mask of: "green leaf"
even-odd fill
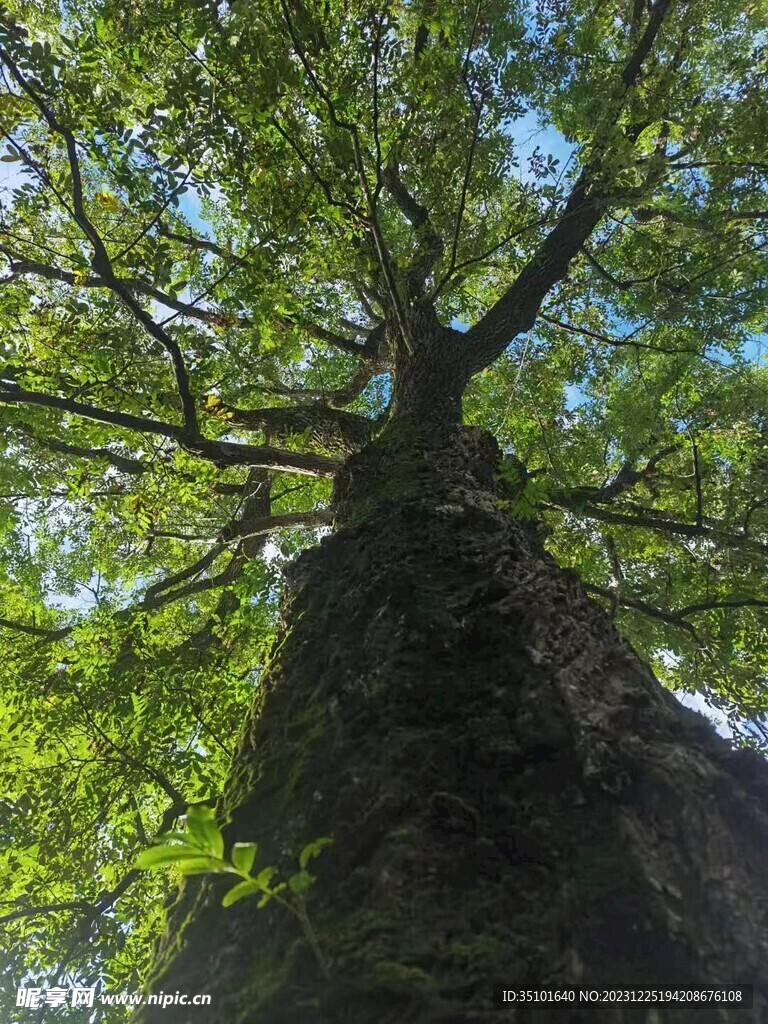
[[[184,875],[189,875],[218,872],[223,870],[222,862],[217,858],[205,856],[196,856],[180,861],[176,864]]]
[[[316,880],[315,876],[303,870],[291,876],[288,880],[288,885],[291,891],[296,894],[301,894],[309,890]]]
[[[200,844],[201,848],[209,852],[217,858],[222,858],[224,849],[224,840],[215,820],[215,812],[210,806],[202,804],[188,807],[186,816],[187,826],[190,834]]]
[[[231,858],[233,866],[238,870],[246,874],[249,873],[254,862],[259,844],[252,843],[235,843],[232,849]]]
[[[260,871],[255,879],[263,890],[269,888],[271,880],[277,873],[277,868],[273,866],[268,866]]]
[[[224,895],[221,906],[228,907],[232,905],[245,897],[260,892],[264,892],[262,888],[255,879],[251,879],[240,882],[233,887]]]
[[[199,851],[200,847],[198,843],[194,841],[188,832],[172,831],[160,834],[157,841],[167,845],[172,842],[181,843],[190,848]]]
[[[315,840],[304,847],[299,856],[299,864],[302,869],[305,869],[308,863],[320,853],[323,849],[332,844],[333,840],[327,837],[323,837]]]
[[[193,847],[177,845],[151,847],[143,851],[136,859],[133,866],[137,870],[152,870],[185,860],[195,855],[195,851]]]

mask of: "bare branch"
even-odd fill
[[[196,542],[216,539],[217,543],[216,556],[222,551],[222,545],[246,538],[267,536],[281,529],[309,529],[329,525],[332,521],[332,513],[322,509],[317,509],[311,512],[302,512],[271,515],[233,521],[216,534],[196,534],[182,533],[170,530],[153,530],[150,536]],[[203,570],[210,562],[203,564],[202,558],[194,565],[150,588],[153,592],[163,589]]]
[[[170,240],[175,241],[197,250],[210,252],[219,257],[226,260],[237,259],[236,255],[227,250],[208,239],[202,238],[198,236],[173,231],[166,226],[160,221],[157,227],[158,233]]]
[[[145,610],[151,610],[159,606],[155,601],[159,594],[180,584],[193,577],[199,576],[215,562],[225,549],[225,543],[220,541],[192,564],[174,573],[167,576],[160,581],[148,587],[143,598],[138,607]],[[154,536],[162,535],[155,532]]]
[[[122,473],[130,475],[139,475],[144,473],[148,470],[148,466],[140,460],[121,455],[107,448],[90,449],[51,438],[42,438],[31,434],[35,443],[51,451],[89,460],[102,460],[107,462]]]
[[[342,464],[335,459],[311,453],[287,451],[266,445],[259,446],[221,441],[211,441],[201,438],[189,441],[181,439],[181,446],[187,451],[208,460],[221,467],[243,465],[309,476],[332,477]]]
[[[676,610],[660,608],[638,599],[619,595],[618,602],[621,606],[639,611],[672,625],[682,627],[692,631],[690,624],[685,621],[689,616],[718,610],[748,608],[768,608],[768,600],[752,597],[715,599],[685,606]],[[584,586],[587,591],[613,601],[617,597],[616,592],[596,585],[585,583]]]
[[[693,626],[677,614],[657,607],[635,598],[630,597],[605,588],[584,582],[583,587],[587,592],[604,598],[610,601],[612,605],[615,603],[622,607],[641,612],[650,617],[664,622],[669,625],[681,628],[692,635],[699,646],[703,646],[699,637]]]
[[[576,334],[615,347],[632,347],[671,355],[688,354],[701,355],[702,347],[694,348],[678,348],[652,345],[634,340],[632,335],[625,337],[614,337],[554,318],[540,311],[539,318],[549,324],[570,333]]]

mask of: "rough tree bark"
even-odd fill
[[[412,326],[417,355],[397,357],[392,414],[379,438],[347,460],[335,483],[336,532],[296,560],[287,585],[281,633],[271,657],[220,810],[229,841],[259,840],[261,863],[294,865],[298,849],[318,836],[333,835],[334,845],[322,854],[309,905],[326,972],[294,919],[274,904],[260,911],[252,899],[223,910],[219,879],[190,879],[170,915],[151,990],[212,993],[212,1008],[144,1009],[142,1024],[344,1024],[589,1021],[764,1021],[768,991],[768,777],[762,760],[734,750],[662,688],[572,576],[557,567],[544,551],[537,526],[514,520],[495,442],[485,431],[460,425],[460,399],[469,371],[461,337],[426,318]],[[500,1009],[491,1004],[492,983],[513,987],[756,984],[756,1009],[629,1010],[618,1007]]]

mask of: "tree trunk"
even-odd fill
[[[212,1008],[144,1009],[143,1024],[455,1024],[503,1021],[764,1021],[768,988],[768,854],[767,774],[757,755],[733,751],[700,716],[681,707],[617,635],[608,616],[545,554],[536,528],[511,517],[509,491],[498,475],[498,448],[486,432],[458,425],[454,400],[432,406],[428,429],[420,429],[429,403],[405,367],[389,424],[379,439],[347,462],[336,485],[337,531],[294,563],[286,589],[283,624],[220,809],[229,841],[259,840],[259,863],[294,870],[299,849],[318,836],[334,837],[316,863],[318,878],[307,899],[313,934],[275,902],[260,910],[254,897],[223,910],[221,878],[190,879],[170,916],[151,991],[210,992]],[[604,1006],[502,1008],[492,1004],[493,985],[512,989],[578,985],[593,988],[730,985],[755,983],[755,1009],[643,1010]]]

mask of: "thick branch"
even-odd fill
[[[635,484],[652,476],[655,472],[659,462],[678,451],[683,447],[679,442],[662,449],[650,458],[642,468],[636,470],[631,463],[625,462],[610,482],[600,487],[580,487],[565,491],[556,492],[550,499],[557,504],[563,503],[568,504],[587,501],[594,503],[609,502],[621,494],[635,486]]]
[[[444,253],[444,242],[431,223],[428,209],[413,197],[402,181],[397,163],[393,161],[383,170],[382,181],[398,207],[412,226],[419,246],[418,254],[408,272],[410,291],[415,295],[419,294],[423,288],[427,278]]]
[[[225,542],[219,542],[193,563],[176,572],[165,577],[158,582],[148,587],[138,607],[144,610],[151,610],[159,606],[155,600],[161,593],[205,572],[217,559],[223,552],[225,548]]]
[[[23,390],[8,384],[0,384],[0,404],[30,404],[59,410],[88,419],[109,424],[144,433],[155,434],[179,440],[184,434],[182,428],[149,418],[100,408],[70,399]]]
[[[231,522],[216,535],[182,533],[170,530],[154,530],[152,536],[195,542],[217,540],[217,549],[212,549],[215,555],[219,554],[225,544],[246,538],[267,536],[281,529],[308,529],[329,525],[332,521],[332,513],[321,508],[310,512],[301,512],[245,518]],[[211,551],[202,559],[173,577],[167,578],[149,590],[155,591],[160,587],[165,588],[200,571],[210,563]]]
[[[2,628],[28,635],[45,639],[51,641],[62,639],[68,635],[71,631],[72,627],[50,628],[38,627],[33,625],[29,625],[1,618],[0,621],[0,628]]]
[[[331,511],[317,509],[311,512],[290,513],[246,519],[231,524],[221,532],[220,537],[225,543],[236,539],[241,540],[248,538],[268,536],[275,531],[283,529],[312,529],[330,525],[333,518]]]
[[[323,450],[345,454],[357,450],[370,440],[376,424],[367,417],[318,404],[309,406],[244,410],[224,404],[217,407],[226,411],[227,417],[232,424],[251,430],[262,430],[267,437],[282,440],[309,431],[314,444]]]
[[[375,375],[387,372],[390,368],[389,364],[370,361],[365,361],[360,366],[343,386],[334,390],[302,388],[273,383],[263,385],[258,389],[269,395],[289,397],[298,402],[307,403],[320,402],[334,408],[340,408],[350,404],[361,395],[371,380]],[[378,332],[378,327],[374,333]]]
[[[567,202],[559,223],[547,236],[535,255],[523,269],[514,283],[466,335],[470,373],[476,373],[495,360],[518,334],[526,332],[532,328],[542,302],[553,286],[563,278],[583,242],[599,223],[605,208],[605,202],[590,190],[590,175],[585,169],[580,176]]]
[[[548,293],[565,275],[572,261],[599,222],[609,201],[601,184],[601,155],[596,153],[583,169],[570,194],[559,222],[546,237],[533,257],[523,269],[516,280],[466,335],[470,373],[478,372],[497,358],[517,335],[532,329],[542,301]],[[650,52],[672,0],[657,0],[643,34],[622,73],[620,90],[611,112],[611,123],[615,123],[627,93],[635,84],[643,62]]]
[[[102,460],[107,462],[123,474],[138,475],[145,473],[148,468],[146,464],[140,460],[120,455],[107,448],[90,449],[51,438],[42,438],[34,436],[35,443],[51,451],[89,460]]]
[[[145,433],[157,434],[173,439],[185,450],[221,467],[243,465],[313,476],[332,476],[339,465],[335,460],[319,455],[286,451],[268,446],[257,446],[221,441],[213,441],[200,437],[190,437],[183,428],[151,419],[99,408],[69,399],[26,391],[7,385],[0,387],[0,404],[34,404],[49,408],[55,408],[71,414]]]
[[[324,456],[307,453],[287,451],[266,445],[258,446],[221,441],[213,441],[199,438],[180,444],[187,451],[208,460],[223,468],[228,466],[245,465],[257,468],[276,470],[300,475],[330,477],[338,470],[340,463],[336,460]]]

